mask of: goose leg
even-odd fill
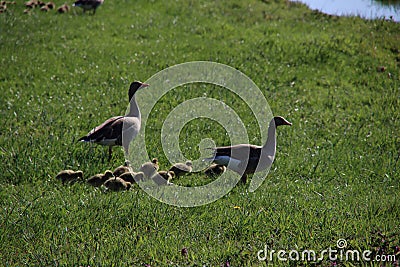
[[[111,161],[112,155],[112,146],[109,146],[109,156],[108,160]]]
[[[129,149],[124,147],[124,151],[126,157],[127,156],[129,155]]]
[[[247,182],[247,174],[243,174],[241,178],[241,182],[244,184],[248,183]]]

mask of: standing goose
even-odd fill
[[[223,165],[232,170],[242,175],[241,180],[242,182],[246,183],[247,179],[247,175],[264,170],[270,167],[275,157],[276,149],[276,127],[283,125],[287,125],[291,126],[292,124],[282,117],[278,116],[273,118],[269,124],[268,133],[268,138],[266,142],[263,146],[259,146],[247,144],[242,144],[231,146],[213,148],[214,152],[214,157],[204,159],[207,161],[211,161],[219,165]]]
[[[80,138],[78,141],[96,143],[105,146],[109,146],[109,160],[111,160],[112,154],[112,146],[123,146],[126,154],[128,154],[129,145],[139,132],[141,124],[141,114],[135,98],[135,93],[140,89],[148,86],[148,84],[136,81],[136,82],[131,83],[128,94],[130,103],[130,109],[128,114],[124,116],[118,116],[110,118],[100,125],[94,128],[85,136]]]
[[[104,0],[78,0],[74,2],[73,6],[77,6],[82,8],[84,13],[89,10],[93,10],[93,16],[95,13],[97,8],[102,4],[103,4]]]

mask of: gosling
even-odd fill
[[[118,177],[122,175],[123,173],[130,172],[130,161],[126,160],[128,161],[125,161],[124,165],[122,165],[114,169],[116,170],[113,171],[113,175],[116,177]]]
[[[211,177],[218,176],[222,174],[226,171],[226,166],[223,165],[213,164],[209,166],[204,172],[207,176]]]
[[[154,182],[158,185],[172,185],[171,180],[175,177],[175,173],[172,171],[159,171],[159,172],[155,174],[152,178]]]
[[[132,184],[135,183],[135,179],[136,173],[126,172],[122,174],[118,177],[124,180],[126,182],[128,182]]]
[[[46,6],[50,9],[55,9],[55,3],[51,1],[47,3]]]
[[[83,172],[79,170],[80,171],[66,170],[62,170],[64,171],[60,171],[56,176],[56,180],[57,179],[62,181],[62,184],[67,184],[65,183],[72,184],[83,179]]]
[[[67,4],[64,4],[58,8],[57,11],[59,13],[65,13],[69,12],[70,8]]]
[[[158,160],[157,158],[153,158],[151,162],[147,162],[143,164],[142,165],[139,170],[144,173],[145,178],[150,178],[158,171],[159,167]]]
[[[32,9],[33,8],[37,6],[38,4],[38,2],[33,0],[32,0],[25,2],[25,7],[28,8]]]
[[[177,178],[186,174],[192,172],[192,162],[190,161],[186,161],[186,163],[177,163],[172,166],[169,170],[169,171],[173,171],[175,173],[175,177]]]
[[[131,186],[131,182],[127,182],[122,179],[118,177],[116,178],[111,178],[107,180],[104,184],[104,185],[108,190],[112,191],[116,191],[129,190]]]
[[[92,185],[90,186],[98,187],[102,186],[105,182],[106,181],[111,178],[114,177],[113,173],[109,170],[108,170],[103,174],[97,174],[91,177],[86,180],[87,184]]]
[[[48,6],[46,5],[45,5],[41,7],[40,10],[46,12],[48,12],[50,10]]]

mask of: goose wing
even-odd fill
[[[215,157],[222,156],[226,156],[238,159],[240,159],[249,155],[249,158],[259,158],[261,155],[261,147],[259,146],[245,144],[242,144],[233,146],[218,147],[214,148]]]
[[[117,116],[109,119],[100,125],[94,128],[85,136],[79,139],[78,141],[95,142],[101,142],[107,140],[112,140],[116,141],[121,139],[123,123],[124,116]]]

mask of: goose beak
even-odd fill
[[[141,89],[149,86],[149,84],[143,83],[142,83],[139,89]]]
[[[285,125],[292,126],[292,123],[288,121],[287,122],[286,120]]]

